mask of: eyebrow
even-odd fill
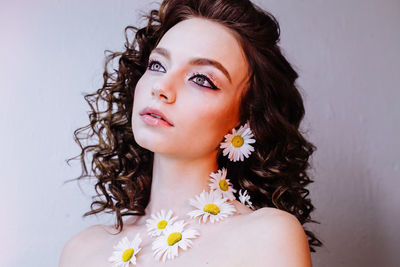
[[[208,65],[213,66],[221,71],[226,77],[229,81],[231,83],[232,83],[231,78],[228,71],[226,69],[222,64],[215,60],[206,58],[194,58],[189,61],[190,66],[191,65],[196,65],[201,66]],[[171,59],[170,53],[167,49],[159,47],[152,49],[152,53],[157,53],[165,57],[169,60]]]

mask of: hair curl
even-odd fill
[[[137,82],[146,70],[150,53],[167,31],[179,22],[192,17],[206,18],[220,23],[236,33],[248,60],[250,73],[249,88],[242,98],[240,109],[240,123],[248,121],[257,141],[254,153],[244,162],[232,163],[219,153],[217,158],[219,166],[225,166],[229,171],[231,181],[235,188],[247,190],[256,209],[264,207],[274,207],[288,212],[296,216],[301,223],[314,222],[310,215],[314,208],[308,196],[310,192],[305,187],[312,182],[307,173],[309,166],[309,158],[315,149],[314,145],[307,141],[299,131],[299,125],[305,113],[302,98],[295,84],[298,75],[282,54],[279,46],[280,28],[274,16],[248,1],[224,0],[163,0],[159,10],[152,10],[146,15],[147,25],[141,28],[131,26],[125,27],[125,51],[111,53],[106,56],[103,87],[84,97],[90,107],[89,124],[74,131],[74,137],[81,149],[81,154],[71,159],[80,158],[83,173],[75,179],[94,176],[97,181],[95,188],[97,194],[94,198],[89,211],[84,216],[103,212],[116,214],[115,227],[121,232],[123,228],[123,217],[131,215],[145,215],[144,211],[149,201],[152,176],[153,152],[141,147],[136,143],[132,132],[131,121],[134,92]],[[305,230],[312,253],[322,244],[311,231]],[[93,176],[88,173],[85,158],[87,154],[92,154],[91,165]],[[110,71],[108,66],[118,58],[118,68]],[[131,32],[134,36],[133,42],[128,39]],[[93,143],[84,145],[85,140]]]

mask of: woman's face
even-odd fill
[[[248,67],[245,56],[239,43],[230,30],[218,23],[200,18],[191,18],[177,24],[167,31],[149,57],[149,66],[138,82],[135,91],[133,107],[132,126],[135,140],[141,146],[153,152],[176,157],[194,158],[207,156],[218,150],[219,144],[231,129],[238,126],[239,120],[239,106],[242,92],[247,84]],[[162,112],[170,124],[156,118],[151,115],[140,115],[145,108],[155,109]]]

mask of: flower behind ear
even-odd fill
[[[236,162],[237,161],[244,161],[244,157],[248,158],[250,154],[254,151],[254,147],[249,144],[255,143],[255,139],[253,139],[254,136],[249,126],[247,121],[246,124],[242,125],[237,132],[235,128],[232,129],[232,134],[228,133],[225,137],[225,141],[220,144],[220,146],[223,150],[223,154],[224,156],[228,155],[228,158],[232,161]]]

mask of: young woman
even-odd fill
[[[98,195],[87,215],[103,212],[115,213],[116,226],[92,226],[72,238],[64,248],[59,266],[210,266],[311,266],[310,251],[322,244],[311,232],[303,229],[302,224],[312,221],[310,215],[313,208],[305,186],[311,182],[307,174],[308,160],[315,148],[299,133],[299,125],[304,115],[302,99],[295,85],[297,74],[280,52],[278,23],[273,16],[247,1],[219,0],[164,0],[158,11],[154,10],[147,16],[148,25],[143,28],[126,27],[127,32],[133,30],[136,38],[131,42],[127,39],[125,52],[111,54],[107,61],[103,88],[85,97],[92,110],[89,125],[75,131],[76,139],[82,148],[81,159],[84,173],[78,178],[89,176],[85,162],[85,155],[92,153],[91,169],[97,180],[96,188]],[[118,57],[119,68],[111,73],[107,71],[107,64]],[[91,144],[83,147],[81,140],[94,138]],[[80,133],[86,131],[86,137],[80,137]]]

